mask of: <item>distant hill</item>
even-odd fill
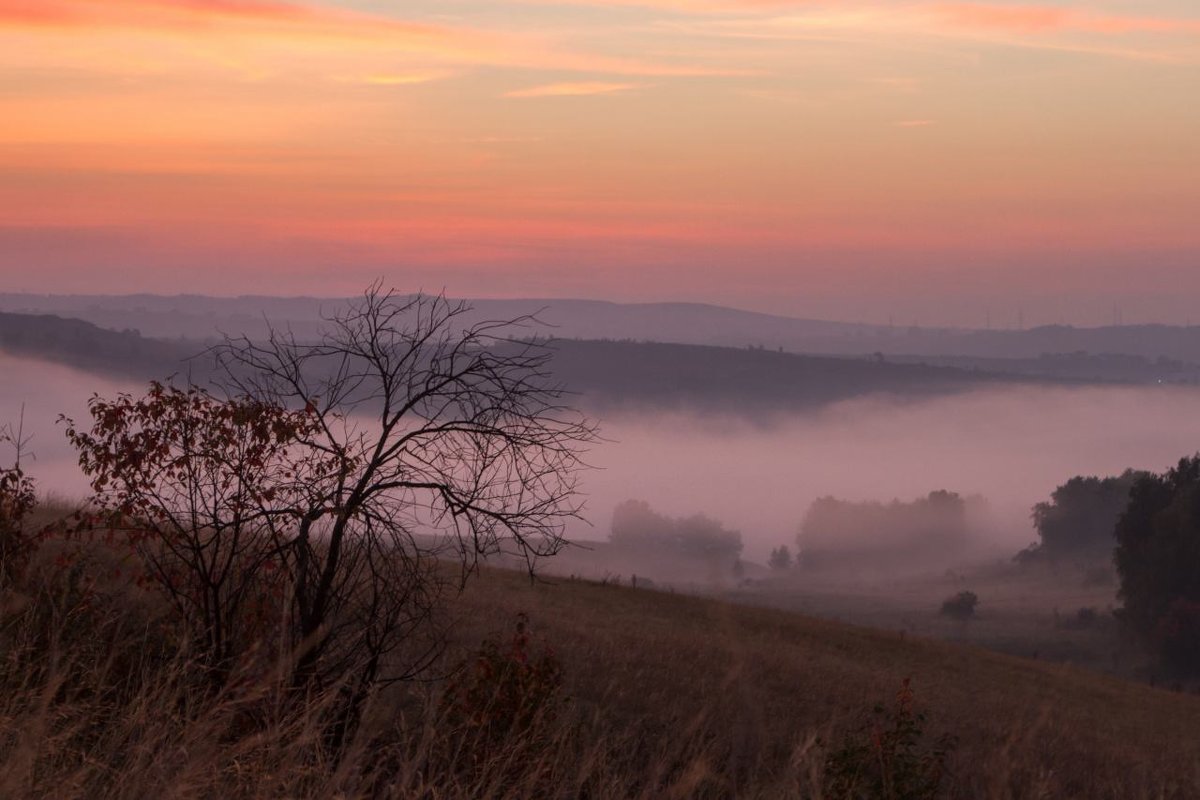
[[[814,407],[849,398],[880,393],[913,397],[964,391],[985,384],[1026,381],[1020,377],[941,366],[892,363],[876,359],[804,356],[756,348],[735,348],[674,344],[560,339],[548,342],[554,353],[551,365],[554,380],[580,395],[580,405],[595,409],[683,409],[761,413]],[[48,360],[99,373],[144,380],[184,374],[201,383],[209,379],[210,360],[196,356],[204,350],[198,342],[148,338],[133,330],[111,331],[80,320],[51,316],[0,313],[0,349],[16,355]]]
[[[841,337],[871,330],[870,326],[790,318],[709,305],[682,303],[622,304],[604,301],[561,299],[526,299],[510,300],[470,299],[472,310],[466,321],[501,320],[536,314],[548,334],[581,339],[614,338],[732,346],[767,344],[774,347],[802,341],[806,337]],[[228,333],[260,337],[268,330],[268,318],[276,327],[290,327],[299,337],[315,335],[323,316],[345,306],[349,299],[287,298],[255,296],[225,298],[191,295],[168,296],[146,295],[113,296],[0,294],[0,311],[24,313],[49,313],[78,318],[112,329],[136,328],[146,335],[164,338],[212,339]]]
[[[1161,374],[1162,368],[1152,364],[1160,358],[1181,363],[1185,373],[1200,363],[1200,326],[1143,325],[1084,328],[1057,325],[1020,330],[985,330],[889,326],[795,318],[694,303],[625,304],[594,300],[560,299],[475,300],[472,319],[507,319],[535,312],[553,336],[577,339],[621,339],[733,347],[759,346],[799,353],[858,356],[879,353],[890,356],[1016,359],[1024,363],[1048,354],[1083,356],[1094,360],[1080,372],[1078,363],[1049,371],[1056,376],[1146,380]],[[0,294],[0,311],[75,317],[113,330],[136,329],[149,337],[212,340],[224,332],[258,337],[266,333],[268,319],[302,337],[315,335],[322,317],[345,305],[346,299],[250,296],[227,298],[192,295],[164,296],[142,294],[121,296]],[[1130,377],[1125,366],[1105,361],[1111,355],[1140,357],[1151,362],[1146,375]],[[993,364],[986,368],[1046,375],[1045,367],[1057,368],[1065,365]]]
[[[580,392],[590,406],[604,408],[666,408],[700,410],[735,410],[754,413],[814,407],[859,396],[882,394],[916,397],[964,391],[988,384],[1026,382],[1022,377],[920,364],[900,364],[872,359],[807,356],[755,348],[740,349],[691,345],[605,341],[557,340],[551,344],[556,352],[553,363],[554,375],[572,390]]]
[[[195,343],[183,344],[144,337],[134,330],[115,331],[102,328],[85,321],[50,315],[32,315],[0,313],[0,349],[13,355],[55,362],[86,370],[120,377],[139,378],[164,378],[196,368],[188,359],[200,350]]]

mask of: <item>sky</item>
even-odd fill
[[[956,0],[404,0],[0,0],[0,291],[348,295],[379,277],[403,289],[445,290],[457,296],[605,298],[626,301],[690,300],[811,317],[929,324],[1106,323],[1118,303],[1124,322],[1191,320],[1200,290],[1200,10],[1193,0],[1066,0],[967,2]]]

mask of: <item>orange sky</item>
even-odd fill
[[[774,0],[525,0],[299,3],[288,0],[0,0],[0,290],[348,294],[380,275],[403,288],[442,289],[461,295],[605,297],[624,300],[688,299],[815,316],[973,324],[1022,312],[1029,321],[1102,322],[1119,299],[1130,319],[1185,320],[1200,293],[1200,14],[1191,0],[1013,3]]]

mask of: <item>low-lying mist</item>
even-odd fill
[[[607,539],[614,506],[627,499],[643,499],[665,514],[683,517],[702,511],[741,532],[747,560],[764,562],[770,549],[784,543],[794,548],[797,531],[813,500],[827,495],[850,501],[912,500],[939,489],[987,498],[993,515],[983,554],[1009,556],[1035,539],[1029,520],[1029,507],[1076,474],[1116,475],[1128,467],[1159,470],[1200,449],[1200,390],[1175,387],[990,388],[914,402],[875,397],[843,402],[815,411],[763,420],[732,415],[646,414],[610,416],[601,420],[604,441],[587,458],[596,468],[583,478],[589,525],[577,524],[568,532],[573,539]],[[86,487],[56,417],[61,413],[83,419],[89,395],[141,389],[70,368],[0,355],[0,424],[17,421],[24,403],[26,433],[32,435],[27,468],[45,491],[82,497]]]
[[[1029,519],[1030,507],[1074,474],[1118,474],[1128,467],[1159,470],[1200,449],[1200,390],[1173,387],[1033,388],[986,389],[926,400],[898,402],[877,397],[842,402],[819,411],[764,422],[731,416],[643,415],[603,419],[603,435],[612,442],[597,449],[589,460],[600,469],[587,477],[591,530],[575,530],[576,538],[606,538],[614,505],[627,498],[646,499],[662,512],[675,515],[705,512],[742,531],[747,559],[763,561],[770,548],[784,543],[794,547],[797,530],[813,500],[828,495],[851,501],[913,500],[939,488],[987,499],[993,515],[985,551],[1008,556],[1036,539]]]
[[[76,454],[66,440],[64,427],[56,422],[61,414],[82,421],[86,420],[88,399],[94,394],[112,396],[121,391],[137,391],[141,387],[136,383],[123,383],[58,364],[14,357],[0,352],[0,425],[21,426],[29,444],[22,466],[37,482],[41,492],[70,497],[83,497],[87,491],[87,482],[78,467]],[[0,464],[10,465],[13,455],[12,449],[6,446],[0,450]]]

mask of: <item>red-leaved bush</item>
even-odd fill
[[[554,719],[562,700],[563,668],[553,649],[544,645],[535,650],[528,614],[518,613],[513,633],[506,639],[491,638],[485,641],[476,656],[462,665],[453,679],[449,680],[442,702],[443,713],[450,724],[464,733],[478,735],[489,741],[498,742],[510,736],[532,733],[538,726]]]

